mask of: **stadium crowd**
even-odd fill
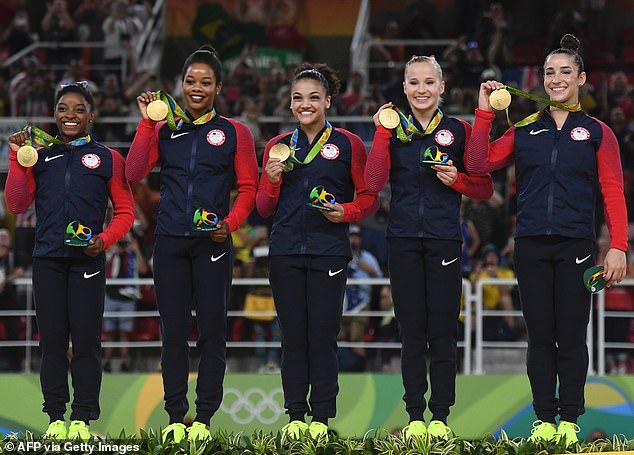
[[[479,83],[492,78],[543,96],[538,66],[560,33],[571,32],[580,35],[590,77],[581,101],[584,111],[607,123],[614,130],[620,145],[628,213],[634,209],[634,51],[634,26],[619,30],[619,47],[597,38],[605,30],[600,11],[561,9],[539,39],[526,40],[517,34],[518,17],[498,2],[471,17],[479,18],[459,28],[464,33],[447,36],[433,28],[430,17],[417,10],[372,31],[378,38],[395,39],[455,38],[454,43],[437,56],[445,70],[446,88],[442,109],[451,116],[471,116],[477,103]],[[4,2],[0,10],[0,55],[5,59],[37,41],[105,42],[105,49],[40,49],[0,72],[0,117],[51,117],[55,90],[62,82],[87,80],[95,98],[98,117],[134,117],[137,95],[143,89],[164,90],[179,98],[177,80],[164,80],[138,66],[133,42],[139,37],[153,6],[150,0],[52,0],[40,12],[20,8],[20,2]],[[226,79],[215,106],[220,114],[238,118],[249,127],[255,140],[260,165],[265,141],[294,127],[289,116],[289,83],[294,67],[272,66],[263,71],[256,63],[252,46],[246,48]],[[513,278],[515,191],[513,168],[494,173],[495,193],[489,201],[462,200],[463,256],[463,277],[474,282],[485,277]],[[369,118],[387,101],[403,106],[402,64],[412,54],[426,54],[426,48],[385,45],[374,48],[371,61],[379,63],[366,78],[360,72],[349,73],[345,90],[329,115],[360,116],[363,120],[341,124],[370,144],[375,130]],[[136,205],[136,217],[132,231],[108,256],[108,277],[152,277],[152,249],[159,197],[157,174],[152,174],[144,181],[132,184]],[[29,275],[35,222],[34,209],[14,219],[4,207],[0,207],[0,310],[25,309],[24,292],[11,284],[13,279]],[[381,207],[374,216],[351,228],[351,242],[354,256],[347,269],[350,278],[387,276],[387,246],[384,235],[389,207],[389,187],[381,193]],[[234,277],[267,277],[264,249],[268,243],[270,220],[261,219],[255,211],[233,236],[235,250]],[[349,341],[396,341],[399,337],[394,318],[346,318],[339,339]],[[397,350],[375,352],[361,348],[340,349],[341,371],[399,371]],[[118,319],[105,325],[103,340],[159,340],[158,322],[151,318]],[[279,328],[269,318],[231,317],[228,334],[229,340],[279,340]],[[346,310],[351,313],[366,310],[389,310],[392,306],[389,287],[349,286],[346,295]],[[108,291],[109,300],[128,302],[126,309],[155,309],[155,299],[151,286],[121,286]],[[485,320],[485,340],[516,340],[526,338],[521,318],[505,317]],[[233,287],[230,310],[243,310],[257,300],[258,308],[273,309],[271,293],[257,287]],[[135,123],[96,122],[92,134],[100,142],[131,142]],[[484,304],[487,309],[520,309],[516,288],[491,286],[484,289]],[[255,356],[259,371],[278,371],[279,354],[274,350],[229,350],[230,356]],[[607,309],[634,309],[634,287],[610,289],[606,295]],[[634,321],[610,319],[605,330],[609,341],[634,341]],[[123,348],[120,353],[106,352],[106,370],[132,371],[139,356]],[[25,318],[0,318],[0,340],[25,340]],[[617,351],[609,353],[607,369],[611,373],[634,373],[634,356]],[[24,368],[24,348],[4,348],[10,355],[0,357],[0,371],[18,371]],[[517,120],[537,110],[533,102],[514,97],[509,116]],[[610,242],[603,221],[596,225],[600,264]],[[506,130],[506,118],[502,112],[494,123],[492,140]],[[628,277],[634,277],[634,249],[628,253]],[[259,122],[261,116],[277,116],[288,120],[278,122]],[[634,224],[630,224],[630,238],[634,238]],[[599,219],[604,210],[597,206]]]

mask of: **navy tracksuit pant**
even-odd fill
[[[527,371],[532,389],[534,410],[539,420],[554,423],[557,415],[563,420],[576,423],[578,416],[584,413],[584,389],[589,361],[586,340],[586,332],[589,321],[591,297],[583,283],[583,272],[595,263],[595,246],[593,240],[568,238],[556,236],[517,237],[515,245],[515,265],[522,307],[528,334]],[[559,383],[558,399],[556,393],[558,379]]]
[[[337,336],[339,332],[346,284],[348,258],[340,256],[270,256],[270,281],[282,334],[282,351],[281,370],[286,408],[291,420],[303,420],[306,413],[312,415],[314,420],[324,421],[336,416],[336,398],[338,391]]]
[[[400,328],[402,343],[402,375],[405,392],[404,399],[410,420],[422,420],[426,405],[425,394],[428,388],[425,354],[430,356],[430,372],[431,394],[429,405],[434,420],[446,421],[450,408],[455,402],[455,380],[457,368],[457,335],[462,283],[461,266],[461,242],[454,240],[447,240],[412,238],[388,238],[389,254],[388,263],[395,314]]]
[[[196,392],[196,421],[207,424],[219,407],[223,397],[223,384],[226,360],[226,315],[232,278],[233,260],[233,250],[230,236],[224,243],[213,242],[210,237],[180,237],[157,235],[154,252],[154,277],[158,308],[161,321],[162,347],[161,359],[165,405],[171,423],[182,423],[189,408],[187,398],[189,367],[189,351],[188,338],[192,329],[192,308],[196,311],[198,334],[197,347],[200,354]]]
[[[72,341],[72,355],[70,366],[74,397],[72,405],[71,420],[82,420],[86,422],[97,419],[100,413],[99,398],[102,374],[101,355],[101,340],[105,287],[105,258],[101,255],[95,258],[56,258],[34,257],[33,262],[33,290],[42,356],[40,371],[40,378],[44,402],[43,411],[49,415],[51,421],[63,420],[69,398],[68,377],[69,362],[68,358],[69,336]]]

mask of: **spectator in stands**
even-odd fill
[[[245,317],[250,321],[255,341],[260,342],[281,342],[281,337],[280,327],[275,315],[261,315],[253,314]],[[270,286],[253,286],[246,295],[244,302],[244,312],[275,312],[275,305]],[[261,346],[255,348],[255,353],[259,363],[257,373],[280,373],[280,348]],[[269,271],[268,246],[262,245],[253,248],[253,260],[247,268],[251,271],[246,277],[266,278]]]
[[[66,0],[52,0],[47,7],[47,12],[42,20],[41,25],[43,33],[42,40],[59,43],[64,43],[73,42],[75,37],[75,23],[69,13]],[[77,49],[61,48],[46,48],[46,63],[50,65],[67,65],[70,61],[72,57],[77,55]],[[58,77],[62,71],[58,70]]]
[[[358,113],[358,109],[364,98],[363,90],[364,88],[364,79],[362,74],[358,72],[353,72],[350,76],[347,88],[340,98],[340,103],[342,110],[342,115],[365,115]],[[351,113],[355,112],[355,114]]]
[[[115,247],[108,252],[106,263],[106,278],[139,278],[139,274],[149,274],[149,268],[135,237],[129,233],[118,241]],[[131,312],[136,310],[136,301],[141,297],[137,286],[129,285],[107,285],[104,306],[104,312]],[[105,318],[103,325],[106,341],[115,341],[117,337],[122,342],[128,342],[134,327],[134,317],[118,317],[116,318]],[[124,372],[130,372],[129,346],[120,346],[120,364],[119,371]],[[104,349],[104,371],[112,372],[112,348],[108,347]]]
[[[61,87],[55,98],[55,121],[58,131],[57,139],[41,138],[51,145],[38,149],[39,159],[34,167],[23,167],[17,160],[17,150],[31,138],[23,131],[8,137],[11,149],[9,169],[5,190],[8,208],[13,213],[22,213],[35,201],[37,216],[35,247],[33,255],[33,292],[42,353],[40,377],[44,399],[44,411],[51,420],[44,438],[88,440],[91,436],[87,424],[100,416],[99,395],[102,374],[101,355],[101,341],[103,306],[105,286],[104,252],[130,229],[134,218],[132,194],[124,174],[124,161],[119,153],[93,141],[88,133],[88,128],[94,117],[94,100],[83,85],[77,83]],[[70,367],[74,392],[70,428],[66,429],[64,416],[69,399],[68,380],[69,359],[67,353],[71,337],[73,343]],[[113,219],[102,232],[108,200],[112,201],[114,209]],[[67,242],[75,242],[76,246],[69,246]]]
[[[9,27],[5,28],[0,37],[0,44],[7,42],[8,47],[9,57],[32,44],[34,42],[38,40],[37,34],[30,31],[28,16],[26,10],[18,10],[15,14],[12,22]]]
[[[53,99],[53,87],[52,73],[48,73],[41,70],[39,61],[34,57],[27,57],[22,61],[23,70],[16,74],[9,83],[9,92],[12,116],[34,117],[43,116],[47,116],[51,114],[50,106]]]
[[[381,342],[396,342],[400,340],[399,333],[398,323],[393,314],[383,317],[379,322],[377,330],[377,340]],[[381,349],[381,370],[386,373],[395,372],[392,366],[394,360],[400,357],[398,349]],[[380,290],[380,296],[379,307],[380,311],[393,311],[394,307],[390,286],[382,286]]]
[[[468,175],[464,172],[463,153],[470,131],[470,125],[463,121],[445,116],[439,108],[440,97],[445,89],[441,68],[434,57],[414,56],[405,64],[403,90],[407,97],[411,114],[407,117],[399,113],[399,125],[391,131],[379,122],[382,111],[392,108],[391,103],[383,104],[373,118],[376,130],[364,177],[370,191],[377,193],[390,181],[392,193],[387,233],[389,248],[388,264],[396,315],[402,336],[402,372],[405,391],[404,399],[410,422],[403,432],[407,438],[423,438],[427,433],[434,438],[448,439],[451,430],[447,425],[449,410],[455,400],[455,380],[457,364],[457,333],[461,291],[461,235],[459,214],[462,194],[475,198],[488,198],[494,192],[490,175]],[[427,351],[431,357],[430,376],[432,392],[430,406],[433,416],[428,428],[424,425],[425,395],[427,391],[427,370],[424,356]],[[431,161],[423,162],[423,152],[432,156]]]
[[[466,157],[467,170],[471,172],[493,171],[514,163],[517,177],[517,220],[515,250],[515,267],[528,335],[527,370],[533,393],[533,405],[537,418],[530,440],[563,441],[569,446],[577,441],[577,419],[584,411],[584,387],[588,366],[588,352],[585,339],[591,300],[583,283],[583,272],[595,263],[594,206],[601,190],[609,225],[610,247],[605,258],[603,275],[609,286],[620,281],[626,273],[627,220],[618,142],[610,127],[581,111],[579,93],[586,80],[583,62],[579,54],[580,41],[567,33],[560,41],[561,47],[550,52],[545,60],[543,85],[552,105],[525,118],[512,127],[499,139],[489,145],[489,132],[494,115],[489,100],[492,91],[504,87],[499,81],[488,81],[481,84],[478,109]],[[560,419],[558,429],[555,421],[559,414]]]
[[[352,316],[343,317],[338,340],[343,341],[359,342],[364,341],[364,336],[369,326],[369,318],[365,316],[353,316],[361,311],[369,311],[374,287],[370,285],[351,285],[346,287],[344,302],[344,313]],[[384,276],[376,258],[368,251],[362,248],[361,228],[355,224],[351,224],[349,229],[350,247],[352,251],[352,258],[347,267],[347,278],[380,278]],[[342,348],[338,350],[339,365],[341,371],[366,371],[366,348],[357,348]]]
[[[125,80],[129,74],[133,74],[136,66],[136,55],[132,44],[143,28],[143,23],[135,16],[130,13],[129,5],[125,1],[117,0],[111,3],[110,10],[110,14],[104,19],[102,27],[105,39],[104,64],[111,66],[107,72],[116,74],[121,80]]]
[[[351,257],[347,223],[359,220],[375,211],[378,205],[377,197],[366,190],[363,175],[366,156],[365,146],[359,137],[343,129],[333,128],[326,119],[326,114],[339,90],[340,82],[334,70],[327,65],[305,63],[296,69],[291,85],[290,108],[299,125],[294,131],[281,134],[267,142],[263,162],[264,174],[261,179],[256,202],[258,211],[265,219],[274,215],[270,246],[270,281],[283,337],[281,369],[286,408],[291,422],[282,429],[283,438],[297,438],[307,431],[315,438],[326,437],[328,420],[335,416],[338,387],[337,348],[336,338],[339,331],[346,280],[346,266]],[[269,157],[269,150],[278,144],[289,148],[293,157],[282,162],[279,157]],[[325,192],[333,192],[313,199],[311,188],[319,192],[318,185]],[[307,411],[313,416],[309,427],[304,421]],[[321,204],[325,210],[307,206],[309,202]]]
[[[18,305],[16,288],[13,282],[16,279],[25,275],[25,269],[17,264],[11,246],[11,239],[9,231],[3,227],[0,231],[0,311],[24,309]],[[16,347],[9,347],[3,352],[7,353],[2,357],[8,361],[4,371],[19,371],[21,368],[21,356],[20,349]],[[4,325],[7,340],[16,342],[19,338],[19,317],[12,316],[1,318]]]
[[[238,121],[216,115],[215,100],[222,87],[222,63],[213,47],[205,44],[186,59],[182,69],[181,84],[186,106],[185,114],[179,116],[177,124],[150,120],[147,110],[148,104],[156,99],[156,92],[144,91],[136,98],[142,118],[127,158],[126,173],[128,179],[135,182],[145,178],[156,165],[160,163],[161,197],[157,224],[153,263],[157,302],[162,328],[162,371],[165,394],[165,408],[169,416],[169,425],[163,430],[163,440],[169,436],[178,442],[185,437],[186,428],[183,422],[188,409],[187,394],[187,376],[189,368],[189,349],[187,340],[191,330],[191,308],[196,310],[200,359],[197,384],[196,417],[186,436],[190,442],[207,440],[211,437],[207,426],[220,405],[225,368],[226,342],[226,315],[234,261],[230,234],[237,229],[253,209],[258,175],[253,139],[247,127]],[[237,182],[238,194],[230,210],[230,194],[233,182]]]
[[[496,278],[509,279],[514,277],[513,271],[505,267],[500,264],[501,258],[499,251],[493,244],[487,244],[482,251],[482,257],[469,277],[474,287],[480,279]],[[507,341],[516,339],[515,328],[515,322],[513,316],[505,316],[503,317],[485,317],[483,322],[484,324],[484,340]],[[483,288],[483,308],[486,310],[514,310],[512,295],[511,294],[512,286],[504,285],[485,285]]]

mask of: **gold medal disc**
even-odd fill
[[[147,113],[149,118],[154,121],[160,121],[166,118],[168,111],[168,106],[164,101],[160,100],[154,100],[147,105]]]
[[[290,156],[290,150],[288,146],[282,143],[278,143],[273,146],[269,151],[269,158],[278,158],[282,163]]]
[[[507,89],[500,89],[492,92],[490,96],[490,104],[493,109],[498,110],[504,110],[508,108],[511,102],[511,96]]]
[[[17,159],[20,165],[24,167],[32,167],[37,163],[38,159],[38,154],[37,150],[33,147],[29,145],[24,145],[18,149],[17,154]]]
[[[398,113],[392,109],[388,108],[382,110],[379,115],[379,121],[381,125],[387,129],[393,129],[397,127],[400,122],[400,119]]]

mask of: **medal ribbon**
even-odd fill
[[[395,106],[391,108],[399,114],[400,122],[397,128],[397,138],[403,143],[410,142],[414,135],[422,137],[423,136],[431,134],[437,127],[440,123],[443,117],[443,112],[439,109],[436,114],[429,123],[424,132],[421,132],[414,124],[412,114],[407,117]]]
[[[43,147],[47,147],[53,144],[62,145],[66,143],[35,126],[28,126],[23,129],[29,137],[27,144],[30,145],[35,144]],[[67,144],[78,147],[84,145],[91,141],[90,135],[86,135],[86,136],[75,139]]]
[[[213,107],[211,111],[204,114],[198,118],[192,121],[185,111],[186,110],[182,109],[171,95],[160,90],[156,92],[157,98],[166,103],[168,107],[168,114],[167,112],[166,120],[170,130],[175,131],[180,129],[183,123],[192,123],[196,125],[204,124],[212,120],[216,115],[215,109]],[[176,121],[178,118],[178,124]]]
[[[284,164],[284,172],[289,172],[294,169],[295,166],[304,166],[310,164],[328,140],[331,135],[333,128],[331,124],[326,120],[326,128],[318,140],[313,146],[303,161],[298,160],[295,156],[295,152],[297,149],[297,144],[299,133],[299,128],[295,129],[291,137],[289,145],[290,151],[290,155]]]
[[[577,112],[581,110],[581,107],[580,103],[568,104],[554,101],[534,95],[511,86],[505,86],[504,88],[511,94],[521,96],[536,102],[571,112]],[[510,120],[507,107],[506,111],[508,126],[523,127],[533,123],[540,119],[544,112],[543,109],[528,116],[513,125]]]

